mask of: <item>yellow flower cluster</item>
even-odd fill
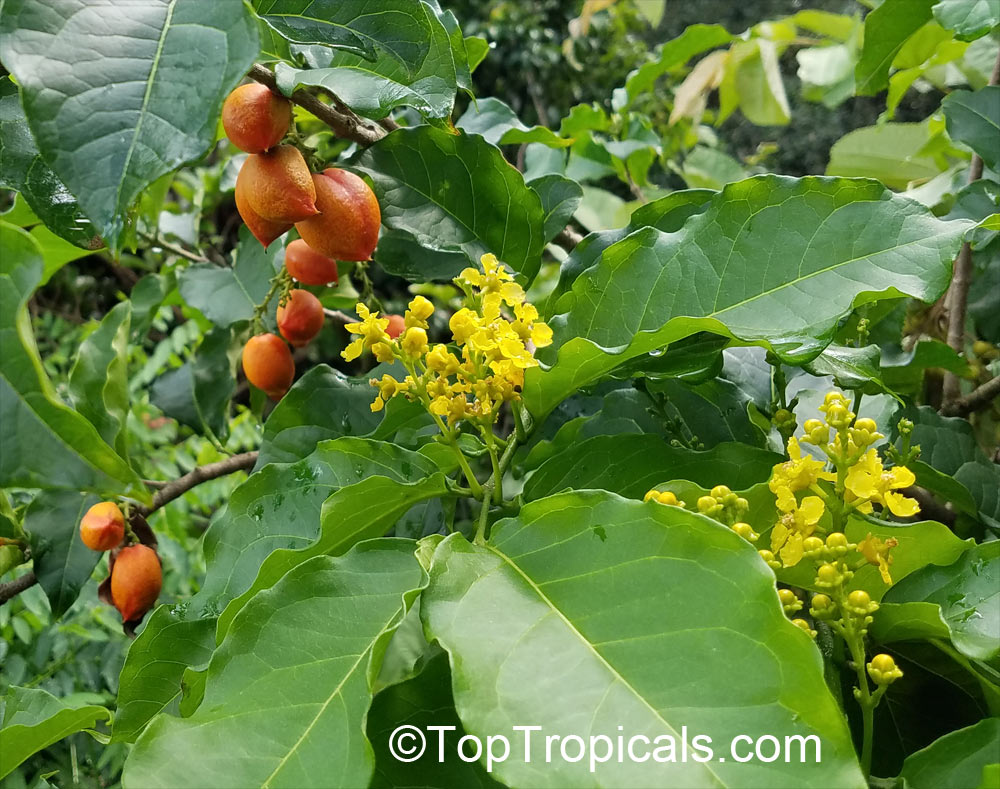
[[[914,484],[914,474],[902,465],[887,470],[872,445],[882,436],[873,420],[865,418],[857,419],[843,394],[835,391],[827,394],[819,410],[824,414],[824,420],[810,419],[804,422],[802,442],[815,445],[824,452],[833,470],[827,470],[828,463],[804,454],[798,440],[793,436],[787,440],[789,460],[774,467],[768,486],[776,497],[779,517],[771,533],[771,555],[780,556],[781,565],[788,567],[796,565],[806,553],[806,543],[817,530],[824,515],[832,507],[840,518],[853,510],[863,513],[871,513],[876,503],[898,517],[909,517],[920,511],[917,502],[896,491]],[[883,544],[878,552],[874,547],[863,553],[871,563],[879,566],[884,578],[888,578],[888,549]],[[835,484],[833,494],[819,485],[820,480]],[[816,495],[796,496],[806,490]]]
[[[539,317],[537,309],[526,301],[525,292],[493,254],[481,257],[482,271],[470,267],[463,270],[455,282],[464,293],[466,305],[451,317],[449,325],[457,352],[444,344],[429,345],[427,331],[435,307],[420,295],[411,301],[404,317],[405,331],[395,341],[385,332],[388,322],[359,303],[357,309],[362,322],[347,325],[347,330],[358,336],[342,354],[349,361],[370,349],[381,363],[399,359],[409,373],[402,382],[387,374],[370,382],[379,389],[371,410],[379,412],[392,397],[400,394],[422,401],[432,414],[452,425],[464,419],[485,425],[494,423],[502,403],[518,399],[524,382],[524,370],[538,365],[532,349],[552,344],[552,331]]]

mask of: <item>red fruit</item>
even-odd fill
[[[289,273],[299,282],[309,285],[326,285],[331,282],[336,284],[339,280],[337,262],[317,252],[301,239],[296,239],[287,245],[285,253],[285,266]]]
[[[316,194],[316,205],[320,214],[297,222],[296,227],[303,240],[316,252],[336,260],[359,261],[370,259],[377,243],[381,218],[379,204],[373,192],[364,180],[350,172],[329,167],[322,174],[313,174]]]
[[[271,222],[281,223],[296,222],[304,220],[317,214],[315,185],[304,158],[298,149],[289,145],[281,145],[265,153],[250,155],[243,164],[237,184],[239,190],[241,181],[249,207],[261,217]]]
[[[245,374],[249,382],[266,393],[271,398],[277,400],[288,390],[294,378],[295,369],[291,353],[284,341],[274,334],[266,333],[252,337],[245,345],[242,355],[242,363]]]
[[[124,516],[117,504],[113,502],[101,502],[92,506],[83,517],[80,524],[80,533],[82,542],[89,548],[96,551],[106,551],[116,547],[121,543],[124,537]]]
[[[265,219],[250,207],[246,190],[245,182],[241,183],[243,176],[243,167],[236,180],[235,197],[237,209],[250,231],[265,248],[276,239],[292,228],[292,223],[273,222]]]
[[[115,558],[111,572],[111,596],[115,606],[121,613],[123,622],[139,620],[153,607],[160,592],[162,584],[162,568],[156,552],[146,545],[136,544],[121,550]]]
[[[238,87],[228,95],[222,109],[222,122],[227,136],[234,145],[249,153],[260,153],[278,144],[287,132],[292,120],[292,107],[290,102],[259,83],[250,83]]]
[[[323,326],[324,316],[322,304],[317,297],[308,291],[299,289],[294,289],[289,292],[289,297],[285,304],[279,306],[277,310],[277,324],[282,336],[295,347],[303,346],[312,340],[316,336]]]
[[[401,335],[405,330],[405,321],[403,316],[392,314],[387,316],[389,322],[385,330],[391,339],[395,339]]]

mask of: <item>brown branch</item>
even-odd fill
[[[335,310],[327,308],[324,308],[323,312],[326,317],[345,323],[355,323],[358,319],[347,314],[339,310]]]
[[[351,140],[363,146],[371,145],[386,136],[387,132],[383,127],[360,117],[331,92],[325,91],[331,96],[332,104],[323,103],[316,95],[301,89],[293,92],[289,99],[310,112],[333,129],[338,137]],[[267,86],[279,93],[274,72],[256,63],[248,72],[249,77]]]
[[[558,233],[551,242],[570,252],[583,240],[584,236],[572,228],[568,226]]]
[[[258,455],[257,450],[236,455],[217,462],[197,467],[183,476],[164,485],[153,496],[152,504],[148,507],[141,507],[137,510],[143,517],[147,516],[201,483],[227,475],[236,471],[249,469],[256,463]]]
[[[945,301],[948,314],[947,344],[961,355],[964,355],[965,335],[965,326],[967,313],[968,295],[973,273],[971,245],[964,242],[954,264],[952,279]],[[960,399],[961,389],[960,379],[955,373],[947,372],[944,379],[942,397],[942,411],[950,409],[952,403]],[[983,161],[977,154],[973,154],[970,164],[968,184],[982,178],[983,168]],[[988,85],[994,86],[1000,84],[1000,52],[999,53]]]
[[[984,407],[989,406],[996,398],[1000,397],[1000,376],[996,376],[978,387],[967,395],[956,398],[945,403],[942,408],[941,413],[946,416],[965,416]]]
[[[0,584],[0,605],[1,605],[37,583],[37,579],[34,572],[29,572],[7,583]]]

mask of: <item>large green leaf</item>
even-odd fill
[[[98,722],[108,721],[110,712],[104,707],[83,703],[64,702],[42,689],[10,686],[3,700],[3,712],[0,724],[0,778],[2,778],[33,754],[70,735],[82,731],[91,732]]]
[[[365,720],[385,646],[427,578],[413,556],[414,542],[402,540],[374,540],[359,546],[344,558],[318,557],[296,568],[271,589],[259,594],[242,610],[209,665],[204,700],[189,718],[159,717],[141,735],[127,760],[122,783],[130,787],[223,786],[350,787],[367,786],[374,768],[373,752],[364,734]]]
[[[983,720],[975,725],[953,732],[940,738],[927,747],[908,756],[905,761],[899,777],[906,787],[913,789],[965,789],[969,787],[981,787],[987,789],[992,781],[983,773],[991,766],[996,770],[1000,765],[1000,718],[992,717]]]
[[[181,678],[186,667],[202,665],[209,660],[215,647],[215,618],[184,620],[178,618],[169,606],[159,606],[147,620],[142,630],[130,646],[120,675],[116,714],[113,722],[112,741],[134,742],[149,721],[162,710],[174,711],[181,698]]]
[[[257,30],[248,8],[241,2],[205,3],[200,0],[160,0],[115,6],[113,31],[108,28],[107,8],[79,0],[8,0],[0,27],[0,57],[21,84],[24,110],[42,156],[68,188],[114,251],[122,245],[128,210],[145,187],[174,168],[203,154],[213,142],[222,102],[250,67],[258,51]]]
[[[271,244],[266,251],[245,226],[240,228],[239,243],[235,250],[232,268],[209,264],[194,264],[183,270],[178,279],[178,289],[186,303],[198,309],[213,323],[220,326],[228,326],[238,321],[249,320],[253,317],[255,309],[264,299],[268,292],[271,280],[275,275],[275,257],[282,244]]]
[[[609,493],[585,491],[556,496],[527,505],[516,518],[498,522],[487,547],[472,546],[456,533],[443,540],[435,551],[421,607],[426,632],[450,652],[456,708],[467,731],[480,736],[527,725],[540,726],[533,743],[539,749],[543,735],[616,738],[643,735],[650,739],[636,744],[643,754],[673,738],[679,752],[683,725],[688,743],[694,733],[710,736],[710,760],[665,763],[610,760],[606,763],[512,759],[493,765],[497,777],[509,786],[590,786],[864,786],[844,718],[825,685],[821,657],[807,636],[796,632],[778,605],[773,578],[750,545],[722,525],[678,508],[625,500]],[[730,757],[729,743],[736,734],[777,734],[820,737],[823,763],[814,763],[811,745],[806,763],[740,764]],[[739,680],[733,681],[734,659],[739,663]]]
[[[478,136],[456,135],[427,126],[394,131],[362,153],[354,165],[371,178],[382,209],[382,221],[387,227],[406,234],[422,246],[435,251],[464,253],[463,264],[477,263],[483,253],[492,252],[515,271],[522,282],[530,282],[538,271],[544,242],[544,215],[538,195],[526,185],[520,173],[504,160],[499,150]],[[461,269],[458,265],[450,275],[457,275]]]
[[[230,401],[236,387],[236,361],[239,350],[234,329],[218,325],[208,332],[190,358],[180,367],[170,370],[155,380],[150,388],[150,402],[169,416],[201,433],[209,433],[222,441],[228,434]]]
[[[952,139],[967,145],[980,156],[985,164],[992,169],[1000,168],[1000,146],[997,141],[1000,137],[1000,86],[991,85],[974,92],[958,90],[952,92],[942,101],[942,107],[945,117],[947,130]]]
[[[883,601],[873,622],[869,628],[870,637],[878,644],[887,644],[906,641],[938,639],[946,641],[950,639],[950,631],[942,616],[941,608],[937,604],[925,602],[887,603]]]
[[[672,377],[649,383],[650,390],[659,393],[666,398],[665,411],[678,421],[678,429],[695,439],[699,448],[711,448],[725,442],[739,442],[755,446],[763,446],[765,437],[759,428],[751,422],[747,408],[751,403],[751,396],[735,383],[724,378],[717,377],[698,383],[688,383]]]
[[[97,329],[84,340],[79,349],[75,363],[70,373],[69,390],[74,407],[95,426],[105,441],[116,449],[122,457],[128,457],[124,430],[129,407],[128,378],[128,343],[130,334],[131,302],[126,301],[117,305],[104,316]]]
[[[929,566],[913,574],[893,587],[886,596],[886,601],[894,603],[917,602],[935,603],[941,607],[942,615],[951,632],[952,640],[958,650],[967,656],[981,660],[990,660],[1000,652],[1000,540],[981,544],[963,553],[955,563],[945,567]]]
[[[551,173],[531,180],[527,184],[539,195],[544,213],[544,233],[546,241],[551,241],[566,227],[578,207],[583,196],[583,190],[576,182],[558,174]]]
[[[947,287],[950,263],[969,224],[964,221],[942,222],[917,203],[890,194],[877,182],[823,177],[790,178],[766,174],[732,184],[710,199],[707,210],[689,218],[676,233],[664,233],[652,228],[642,228],[604,250],[599,263],[581,274],[557,304],[562,313],[551,320],[556,340],[543,356],[552,369],[527,371],[524,399],[532,413],[543,416],[571,392],[634,357],[704,329],[770,347],[790,361],[807,361],[829,344],[838,321],[855,306],[902,293],[932,301]]]
[[[253,5],[259,16],[288,40],[308,44],[320,44],[354,53],[376,63],[380,57],[390,58],[406,69],[411,70],[427,56],[431,31],[424,4],[417,0],[382,0],[374,5],[363,0],[254,0]]]
[[[968,41],[984,36],[994,27],[1000,24],[1000,5],[992,0],[939,0],[932,10],[935,18],[942,27],[953,30],[957,38]]]
[[[860,59],[855,69],[856,91],[858,95],[874,95],[887,87],[890,65],[909,37],[931,19],[932,7],[937,0],[886,0],[865,17],[863,46]]]
[[[615,492],[627,497],[640,498],[651,488],[660,483],[676,479],[685,479],[709,487],[723,483],[736,490],[743,489],[768,478],[774,464],[781,462],[781,456],[769,451],[735,443],[722,444],[702,452],[671,446],[663,437],[647,434],[596,436],[574,444],[549,459],[536,470],[525,484],[524,495],[529,500],[541,498],[568,488],[597,488]]]
[[[32,335],[27,303],[41,277],[43,265],[36,242],[22,230],[0,221],[0,430],[3,436],[3,450],[0,454],[0,486],[62,488],[74,490],[93,490],[117,493],[129,492],[144,500],[148,494],[133,470],[101,437],[95,427],[82,416],[60,402],[44,370]]]
[[[102,554],[85,546],[80,538],[79,524],[86,511],[99,500],[96,496],[69,491],[42,491],[32,501],[25,514],[24,524],[32,549],[34,571],[49,600],[54,618],[61,617],[77,598],[83,585],[87,583]]]
[[[891,188],[901,190],[905,189],[913,182],[923,182],[938,175],[943,170],[932,157],[921,152],[929,140],[928,129],[926,123],[886,123],[881,125],[857,129],[846,134],[834,143],[830,150],[830,158],[826,171],[827,175],[874,178]]]
[[[558,148],[565,147],[572,144],[573,140],[562,138],[550,129],[543,126],[529,127],[522,122],[511,107],[499,99],[491,97],[478,99],[470,104],[465,113],[455,122],[455,126],[468,134],[479,134],[488,142],[494,145],[505,145],[539,143]]]
[[[17,86],[7,76],[0,80],[0,161],[4,162],[0,176],[0,184],[18,191],[34,212],[52,231],[75,244],[91,249],[102,247],[101,239],[90,222],[82,213],[76,200],[43,160],[29,129],[21,105]]]

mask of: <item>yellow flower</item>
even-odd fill
[[[428,341],[426,331],[422,328],[415,326],[407,329],[400,343],[404,353],[412,359],[416,359],[426,353],[428,349]]]
[[[655,501],[661,504],[672,506],[684,507],[686,503],[678,500],[675,494],[671,491],[659,491],[654,488],[646,493],[644,497],[644,501]]]
[[[819,496],[806,496],[800,504],[788,488],[779,492],[777,503],[779,510],[783,513],[773,528],[771,536],[771,551],[779,554],[785,567],[795,566],[801,559],[804,552],[803,541],[812,535],[825,510],[825,504]]]
[[[459,369],[460,363],[457,357],[452,353],[448,351],[446,346],[442,344],[436,344],[427,354],[425,360],[426,366],[430,369],[443,375],[447,376],[455,374]]]
[[[370,407],[373,412],[381,411],[387,402],[397,394],[407,392],[411,384],[411,380],[408,376],[402,383],[386,373],[381,380],[374,378],[370,379],[370,384],[379,388],[379,392],[374,401]]]
[[[845,483],[848,490],[860,499],[884,504],[895,515],[901,517],[913,516],[919,512],[919,506],[916,501],[893,491],[914,485],[916,478],[912,471],[903,466],[898,466],[886,471],[875,449],[869,449],[848,471]]]
[[[794,436],[788,439],[787,447],[790,460],[774,466],[769,485],[770,490],[777,494],[781,489],[785,488],[792,492],[803,490],[814,484],[820,479],[836,480],[836,476],[823,471],[825,464],[821,461],[817,460],[806,454],[804,455],[798,442]]]
[[[378,362],[392,362],[395,358],[392,344],[385,342],[377,342],[372,346],[372,350]]]
[[[389,322],[387,318],[378,318],[378,312],[371,313],[363,303],[356,304],[356,311],[363,321],[356,323],[349,323],[345,327],[349,333],[359,335],[359,337],[350,343],[341,354],[346,361],[351,361],[359,357],[364,350],[371,347],[376,343],[383,342],[389,340],[385,330]]]
[[[426,330],[428,327],[427,319],[434,313],[434,305],[424,296],[418,295],[409,303],[407,311],[405,313],[404,320],[406,327],[418,327]]]
[[[890,550],[898,545],[898,539],[890,538],[884,541],[869,532],[866,538],[857,545],[857,549],[865,558],[869,564],[878,566],[883,582],[888,585],[893,583],[889,569],[893,559],[890,555]]]
[[[467,308],[462,308],[452,315],[449,321],[449,327],[456,343],[461,346],[465,344],[468,340],[479,328],[479,316],[474,312]]]

